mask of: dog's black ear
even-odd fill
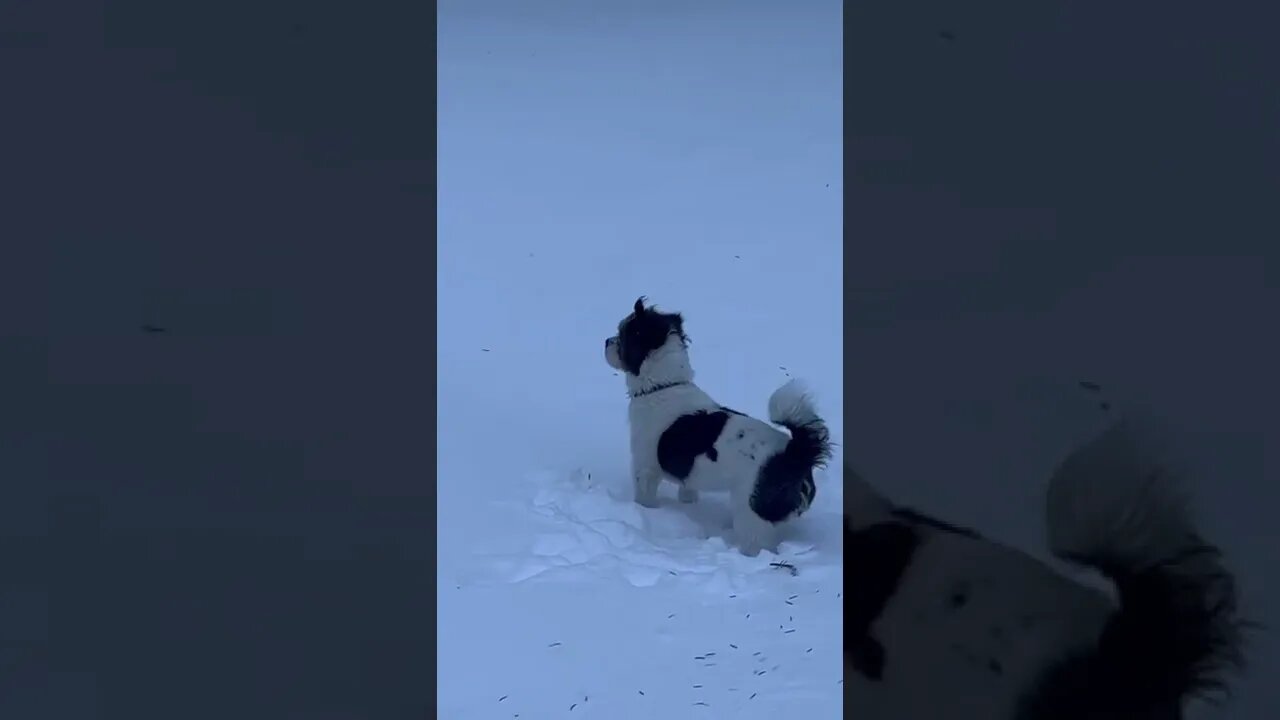
[[[640,296],[636,301],[634,307],[634,311],[636,315],[644,314],[645,310],[644,303],[646,299],[645,296]]]
[[[679,313],[674,313],[671,318],[672,327],[685,345],[687,346],[691,341],[687,334],[685,332],[683,326],[683,316]]]

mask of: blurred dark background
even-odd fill
[[[1117,410],[1137,411],[1163,424],[1190,476],[1207,532],[1223,544],[1241,577],[1249,613],[1274,626],[1280,586],[1274,578],[1276,481],[1277,258],[1280,234],[1275,201],[1280,195],[1280,54],[1273,36],[1275,9],[1261,2],[1028,3],[1003,0],[952,3],[930,0],[846,3],[846,451],[868,477],[899,499],[1043,556],[1043,491],[1053,465],[1071,445],[1099,427],[1098,401],[1077,385],[1082,379],[1100,384]],[[1276,639],[1267,632],[1257,636],[1249,678],[1216,717],[1261,718],[1279,704]]]
[[[0,716],[8,718],[426,718],[433,680],[434,444],[434,3],[392,2],[366,6],[319,2],[172,3],[128,0],[101,4],[0,3]]]

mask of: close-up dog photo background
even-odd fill
[[[461,0],[381,3],[115,0],[106,4],[0,3],[0,718],[391,720],[521,718],[726,718],[1263,720],[1280,708],[1275,631],[1275,331],[1280,57],[1264,4],[893,1]],[[751,497],[801,508],[757,554],[742,488],[783,488]],[[1101,433],[1122,417],[1148,421],[1163,434],[1158,454],[1125,456],[1127,435]],[[1193,697],[1240,649],[1244,662],[1217,705]],[[647,499],[635,475],[657,465],[668,475]],[[1207,602],[1232,580],[1239,607]]]

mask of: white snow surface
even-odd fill
[[[651,14],[574,2],[518,5],[457,0],[441,3],[439,19],[438,716],[452,720],[499,718],[833,718],[842,716],[841,490],[838,479],[842,433],[841,6],[834,0],[782,8],[747,2],[731,13],[704,7],[669,8],[659,25]],[[791,376],[805,381],[838,446],[829,471],[818,474],[816,502],[775,553],[746,559],[728,542],[726,499],[709,493],[696,505],[680,505],[668,483],[659,509],[643,509],[631,500],[624,380],[603,361],[603,342],[639,295],[684,315],[698,383],[721,403],[763,419],[769,395]]]

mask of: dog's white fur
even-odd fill
[[[699,411],[716,412],[724,408],[693,382],[694,376],[687,349],[679,336],[671,334],[661,347],[647,356],[637,376],[624,371],[616,342],[606,342],[605,359],[610,366],[623,371],[631,400],[628,409],[632,471],[636,502],[649,508],[658,506],[658,489],[665,475],[657,460],[659,439],[677,418]],[[701,456],[695,459],[693,471],[679,486],[678,497],[682,503],[696,502],[701,491],[728,491],[730,499],[735,543],[743,555],[754,556],[763,550],[776,551],[784,527],[808,508],[803,506],[781,523],[774,524],[759,517],[750,506],[750,499],[762,464],[786,446],[792,437],[765,422],[743,414],[731,414],[714,445],[719,457],[714,463]],[[809,395],[798,381],[791,380],[775,391],[768,402],[771,422],[804,424],[820,421]]]
[[[1086,696],[1103,689],[1088,685],[1067,691],[1085,710],[1071,716],[1027,710],[1026,700],[1053,688],[1046,672],[1071,657],[1088,657],[1097,651],[1099,638],[1120,608],[1110,595],[1071,579],[1024,553],[984,538],[919,525],[920,541],[895,590],[871,628],[887,657],[883,677],[875,679],[846,666],[846,703],[858,720],[900,720],[906,718],[946,718],[950,720],[1039,720],[1046,717],[1091,720],[1121,718],[1174,720],[1181,717],[1181,705],[1205,686],[1215,686],[1217,674],[1239,663],[1239,622],[1234,613],[1234,580],[1212,556],[1193,552],[1199,537],[1180,488],[1148,452],[1131,425],[1121,422],[1069,455],[1050,480],[1046,511],[1050,549],[1060,558],[1135,574],[1154,569],[1172,580],[1180,603],[1227,601],[1220,614],[1210,614],[1209,627],[1220,639],[1197,667],[1186,671],[1193,681],[1168,692],[1161,700],[1116,712],[1109,698]],[[894,504],[845,466],[847,534],[897,520]],[[1132,687],[1145,682],[1143,672],[1170,658],[1137,659],[1120,672],[1132,672]],[[863,558],[851,556],[846,544],[846,583],[857,583]],[[1201,628],[1185,628],[1151,613],[1167,634],[1200,632]],[[1150,601],[1151,595],[1130,597],[1130,612],[1145,603],[1155,607],[1173,594]],[[946,601],[960,587],[967,597],[961,609]],[[1128,675],[1117,678],[1111,664],[1111,681],[1129,688]]]

